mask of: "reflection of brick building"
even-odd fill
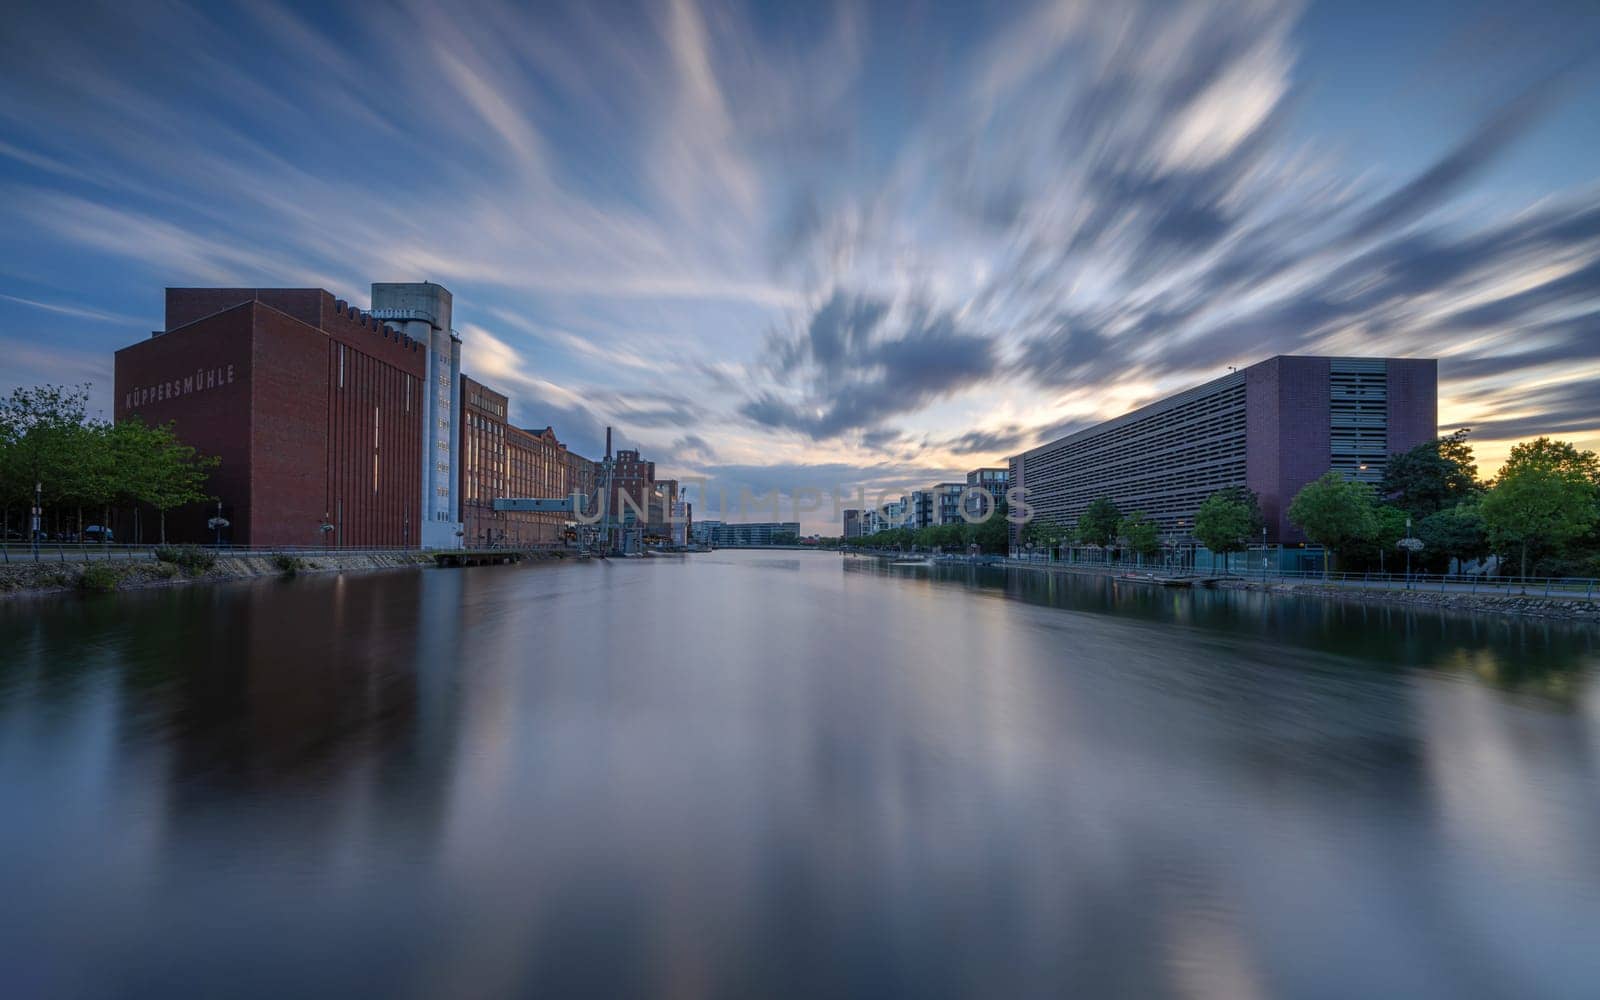
[[[464,520],[464,544],[469,547],[551,545],[561,542],[567,516],[558,513],[493,511],[495,498],[562,498],[568,493],[568,463],[565,446],[561,445],[550,427],[537,431],[518,428],[508,423],[508,398],[464,375],[461,386],[462,413],[460,423],[463,431],[460,476],[461,508]]]
[[[421,345],[321,289],[167,288],[165,331],[117,352],[115,362],[115,419],[138,416],[151,423],[173,422],[182,441],[222,460],[207,488],[221,499],[234,544],[361,547],[417,545],[422,421],[420,415],[425,361]],[[168,538],[183,541],[210,540],[205,524],[211,508],[168,518]],[[320,531],[325,518],[334,530]]]

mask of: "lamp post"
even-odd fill
[[[335,525],[331,522],[328,512],[325,511],[324,517],[318,528],[324,549],[329,547],[331,540],[331,534],[335,529]]]
[[[1268,564],[1267,541],[1267,527],[1263,524],[1262,531],[1262,539],[1263,553],[1262,557],[1263,573],[1262,577],[1264,586],[1266,585]]]
[[[230,522],[222,516],[222,505],[219,498],[217,501],[217,511],[215,516],[209,519],[208,524],[215,532],[215,548],[220,549],[220,533],[222,528],[230,526]]]
[[[35,480],[34,503],[31,513],[31,524],[30,537],[33,553],[37,561],[38,554],[38,545],[42,519],[42,482]]]
[[[1408,591],[1411,587],[1411,555],[1412,547],[1408,544],[1405,548],[1406,554],[1406,582]],[[1408,542],[1411,537],[1412,518],[1408,516],[1406,519],[1406,533]]]

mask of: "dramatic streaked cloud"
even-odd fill
[[[363,303],[371,280],[436,279],[454,291],[469,373],[513,396],[513,417],[595,455],[608,423],[670,475],[781,489],[835,482],[911,486],[948,477],[1275,352],[1439,356],[1443,426],[1473,425],[1488,469],[1516,438],[1549,431],[1600,448],[1600,141],[1600,84],[1593,16],[1579,7],[1458,5],[1422,13],[1260,2],[752,6],[695,0],[619,5],[404,0],[396,5],[168,4],[153,8],[68,1],[9,12],[0,41],[0,329],[8,383],[92,379],[108,399],[111,351],[161,324],[161,287],[180,284],[316,284]]]

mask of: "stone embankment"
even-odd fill
[[[1465,613],[1487,613],[1600,624],[1600,600],[1536,595],[1479,594],[1422,590],[1396,590],[1325,585],[1314,583],[1273,583],[1264,587],[1259,581],[1221,580],[1213,585],[1223,589],[1262,590],[1285,596],[1299,596],[1369,603],[1395,604]]]
[[[330,553],[262,553],[218,555],[201,550],[196,554],[168,562],[151,557],[132,559],[99,559],[87,562],[61,561],[17,561],[0,567],[0,596],[70,592],[108,592],[192,583],[331,572],[360,572],[435,565],[434,554],[417,551]]]

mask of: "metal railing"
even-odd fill
[[[1008,557],[1008,565],[1047,566],[1101,575],[1136,574],[1155,578],[1235,580],[1240,582],[1325,584],[1337,588],[1453,593],[1600,600],[1600,578],[1528,576],[1530,577],[1386,572],[1323,573],[1319,570],[1267,570],[1252,572],[1240,567],[1230,570],[1197,569],[1149,561],[1141,565],[1131,560],[1122,563],[1114,559],[1095,561],[1050,558],[1045,552]]]
[[[72,562],[156,560],[161,549],[192,549],[214,554],[219,557],[269,555],[362,555],[403,553],[420,554],[432,551],[411,547],[372,547],[350,548],[313,545],[297,546],[254,546],[182,544],[109,544],[79,541],[42,541],[36,543],[12,541],[0,544],[0,564],[32,562]]]

